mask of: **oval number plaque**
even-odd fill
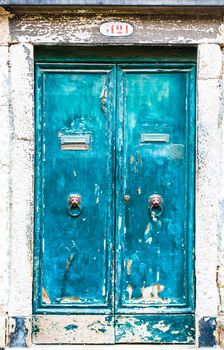
[[[117,37],[124,36],[128,36],[132,34],[133,32],[133,27],[131,24],[124,22],[106,22],[100,25],[100,32],[102,35],[109,36],[113,36]]]

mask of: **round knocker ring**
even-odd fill
[[[153,221],[157,221],[157,217],[160,217],[163,211],[162,202],[162,196],[155,194],[154,194],[149,197],[149,206],[151,214],[152,219]]]
[[[69,209],[69,214],[73,217],[77,217],[81,214],[82,210],[81,205],[81,195],[77,194],[71,194],[68,199]]]

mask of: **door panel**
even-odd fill
[[[41,312],[56,312],[68,312],[68,308],[76,308],[76,312],[95,312],[90,308],[95,308],[97,313],[99,308],[104,308],[107,313],[112,311],[112,296],[111,246],[113,239],[113,185],[113,135],[112,114],[114,110],[114,97],[110,91],[113,87],[115,74],[113,66],[79,66],[62,68],[58,67],[51,68],[46,66],[39,67],[37,84],[45,96],[38,95],[41,101],[38,113],[39,119],[37,125],[37,141],[41,146],[37,155],[37,167],[39,171],[36,214],[36,227],[40,232],[40,242],[36,246],[37,252],[41,259],[37,261],[39,272],[35,279],[39,285],[36,291],[35,300],[36,311]],[[69,209],[68,198],[70,194],[81,194],[81,206],[74,206]]]
[[[40,64],[36,68],[37,115],[36,132],[36,179],[35,186],[36,200],[34,270],[35,274],[34,289],[34,342],[41,343],[194,343],[194,217],[195,87],[195,68],[193,64],[72,64]]]
[[[193,154],[188,155],[188,142],[189,102],[186,98],[190,89],[188,76],[189,69],[150,69],[145,68],[121,67],[119,76],[121,83],[120,97],[121,101],[120,117],[123,118],[123,133],[120,171],[124,180],[124,186],[121,190],[120,204],[122,212],[119,220],[124,223],[120,226],[120,260],[116,263],[121,267],[120,276],[121,280],[118,292],[120,296],[120,307],[135,307],[142,312],[142,308],[150,306],[158,306],[187,307],[192,297],[192,289],[189,296],[188,281],[188,271],[191,267],[188,262],[188,243],[192,244],[192,222],[189,222],[189,214],[192,215],[193,201],[193,184],[188,175],[189,164],[194,158]],[[162,199],[161,207],[150,209],[149,197],[154,194],[161,195]],[[154,210],[156,217],[152,216]],[[192,262],[192,252],[190,256]]]
[[[171,314],[166,320],[169,324],[168,330],[172,328],[174,313],[180,328],[183,320],[192,327],[183,332],[179,330],[176,340],[182,342],[184,337],[186,342],[194,339],[194,319],[191,314],[194,309],[193,245],[194,211],[194,183],[192,163],[194,165],[194,116],[192,106],[194,106],[194,97],[190,97],[190,91],[194,91],[194,71],[193,67],[145,66],[119,66],[118,74],[119,118],[120,126],[118,144],[119,151],[117,165],[118,178],[117,203],[118,211],[117,228],[117,255],[116,312],[120,314],[130,314],[134,316],[121,316],[116,318],[117,332],[116,341],[125,342],[129,333],[134,335],[133,341],[154,342],[145,332],[144,340],[141,334],[142,330],[147,324],[151,327],[152,317],[138,316],[133,315],[138,314],[154,313],[153,322],[159,323],[161,319],[160,314]],[[149,201],[159,195],[162,202],[155,206]],[[165,333],[158,338],[163,342],[167,342]],[[184,316],[179,314],[188,313]]]

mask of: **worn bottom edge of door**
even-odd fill
[[[191,344],[195,344],[195,318],[193,314],[186,314],[176,315],[174,314],[170,315],[162,314],[160,315],[153,315],[117,316],[115,321],[116,343],[149,343],[154,344],[159,343],[170,344],[168,343]]]
[[[181,314],[175,315],[117,315],[115,316],[105,315],[37,315],[33,317],[33,343],[38,344],[103,344],[126,343],[149,343],[154,344],[158,343],[171,344],[195,344],[195,319],[193,314]]]
[[[38,315],[33,317],[33,343],[40,344],[85,344],[83,343],[92,344],[110,344],[114,343],[114,317],[106,315]]]

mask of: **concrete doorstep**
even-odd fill
[[[196,349],[209,350],[213,349],[210,347],[208,347],[198,348],[197,346],[191,345],[164,345],[156,344],[158,345],[137,344],[119,344],[115,345],[34,345],[29,349],[36,350],[139,350],[137,349],[146,350],[189,350]],[[222,348],[219,347],[219,346],[212,347],[217,350]],[[15,348],[18,350],[24,350],[24,348]],[[8,349],[12,349],[10,348],[5,348]]]

